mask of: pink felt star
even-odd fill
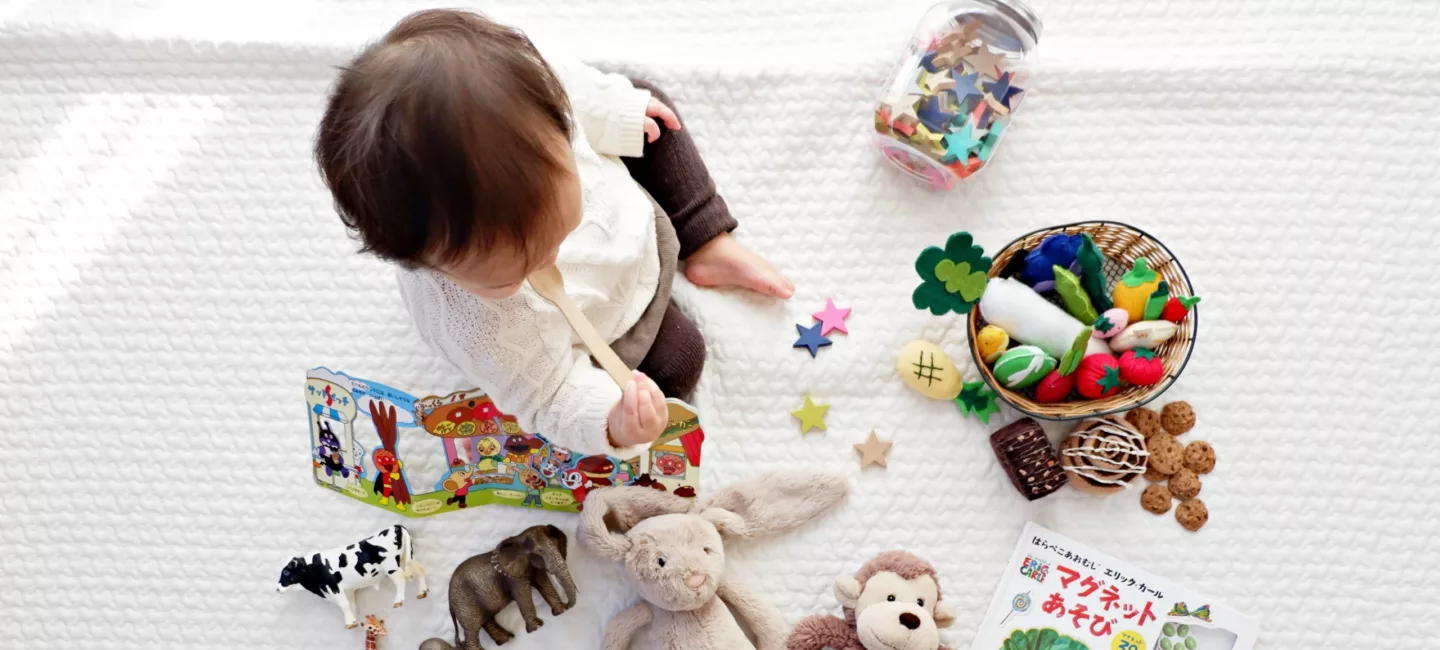
[[[813,318],[821,322],[822,326],[821,334],[826,335],[835,330],[848,334],[845,322],[851,312],[850,308],[840,309],[835,306],[832,299],[827,298],[826,308],[822,311],[812,314]]]

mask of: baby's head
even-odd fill
[[[529,272],[553,264],[561,241],[579,224],[582,200],[570,142],[572,133],[568,99],[556,75],[524,34],[474,13],[433,9],[410,15],[344,67],[333,89],[317,133],[315,152],[323,179],[329,187],[342,220],[363,243],[363,250],[410,268],[434,268],[473,293],[492,299],[514,295]]]

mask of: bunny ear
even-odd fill
[[[630,529],[643,520],[660,515],[686,512],[690,506],[689,500],[664,492],[644,487],[608,487],[590,493],[585,501],[579,532],[581,541],[600,555],[614,561],[623,560],[630,547],[630,542],[625,535]]]
[[[723,490],[695,504],[690,512],[699,513],[717,526],[723,536],[738,538],[750,538],[794,529],[816,518],[836,505],[848,492],[848,484],[845,478],[837,475],[813,473],[805,474],[777,473],[763,476],[741,485]],[[717,509],[725,511],[729,516],[716,512],[705,512]]]

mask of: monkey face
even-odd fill
[[[933,578],[925,574],[908,581],[895,573],[883,571],[871,577],[864,585],[855,607],[857,633],[866,650],[933,650],[939,643],[938,630],[933,612],[937,602],[938,588]]]

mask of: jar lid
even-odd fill
[[[975,0],[976,3],[994,11],[994,14],[982,14],[978,16],[988,34],[987,42],[997,48],[1015,52],[1025,52],[1038,43],[1042,30],[1042,23],[1038,16],[1021,0]],[[1015,33],[1016,28],[1024,33]]]

